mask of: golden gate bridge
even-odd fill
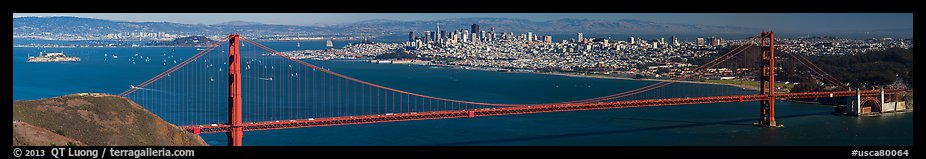
[[[908,90],[901,89],[853,90],[815,65],[798,53],[787,53],[792,59],[805,66],[821,81],[840,88],[833,91],[786,93],[777,93],[775,83],[775,48],[773,32],[763,32],[751,41],[736,47],[712,60],[693,69],[691,73],[630,90],[593,98],[560,102],[532,104],[498,103],[452,99],[426,95],[384,86],[341,74],[290,56],[237,34],[232,34],[149,79],[119,94],[133,100],[158,115],[178,114],[178,117],[164,119],[192,133],[227,133],[230,146],[242,146],[243,131],[252,131],[420,120],[459,118],[586,110],[648,107],[694,104],[759,101],[760,109],[756,126],[771,127],[780,127],[775,118],[775,100],[788,99],[844,97],[849,96],[865,97],[865,107],[880,107],[881,100],[893,98],[872,98],[886,94],[894,96]],[[759,94],[751,94],[729,91],[714,92],[698,91],[677,95],[652,91],[699,75],[698,73],[728,61],[751,47],[758,47],[760,56],[759,73]],[[172,91],[146,91],[163,89]]]

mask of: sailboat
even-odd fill
[[[296,46],[298,47],[301,47],[300,43],[298,41]]]

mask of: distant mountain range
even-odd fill
[[[539,22],[522,19],[498,18],[457,18],[453,19],[449,19],[429,21],[408,21],[386,20],[380,19],[363,21],[336,26],[342,29],[360,31],[388,30],[395,32],[399,32],[435,30],[438,23],[442,29],[451,30],[469,29],[472,24],[479,24],[481,29],[487,31],[494,27],[497,31],[510,32],[524,32],[528,31],[546,33],[573,33],[577,32],[594,33],[637,34],[674,34],[683,33],[690,34],[694,33],[713,34],[744,33],[752,33],[760,29],[732,26],[718,26],[664,23],[638,20],[608,20],[586,19],[563,19]]]
[[[167,22],[133,22],[73,17],[20,17],[13,20],[13,35],[69,34],[76,35],[103,35],[111,33],[150,32],[163,32],[173,34],[198,35],[223,35],[233,32],[261,36],[297,33],[301,35],[324,35],[370,33],[406,33],[410,31],[419,32],[436,30],[437,24],[441,25],[441,30],[456,30],[469,29],[472,24],[479,24],[481,29],[487,31],[494,27],[496,31],[505,32],[565,33],[583,32],[588,33],[633,34],[702,34],[706,35],[717,34],[750,34],[761,31],[761,29],[735,26],[722,26],[664,23],[639,20],[560,19],[540,22],[523,19],[501,18],[459,18],[436,20],[405,21],[381,19],[361,21],[352,23],[316,26],[264,24],[255,22],[233,21],[210,25],[198,24],[186,24]],[[904,31],[904,28],[890,31]],[[907,30],[912,34],[912,29]]]
[[[170,41],[163,41],[153,42],[147,45],[160,46],[172,46],[193,47],[206,47],[216,42],[204,36],[191,36],[189,37],[177,38]]]
[[[309,26],[277,25],[235,21],[213,25],[191,24],[186,24],[167,22],[134,22],[120,21],[74,17],[21,17],[13,19],[13,31],[14,35],[64,34],[83,35],[103,35],[113,33],[162,32],[173,34],[202,35],[222,35],[232,32],[236,32],[256,34],[268,34],[286,32],[303,32],[308,33],[312,32],[327,31],[322,28]]]

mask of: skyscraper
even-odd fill
[[[704,45],[705,43],[704,39],[703,37],[700,37],[696,38],[696,44],[699,45]]]
[[[437,25],[437,29],[435,33],[436,34],[435,38],[434,38],[437,43],[441,43],[442,42],[442,38],[441,38],[443,33],[440,29],[440,26],[438,22]]]
[[[680,46],[680,44],[678,40],[678,37],[676,36],[672,36],[671,38],[671,42],[672,46]]]
[[[480,31],[480,27],[479,25],[474,23],[474,24],[471,25],[471,31],[475,33],[481,32]]]
[[[438,35],[438,39],[439,43],[443,43],[446,41],[443,41],[450,38],[444,38],[446,34],[446,31],[439,31]]]
[[[461,42],[465,43],[468,42],[468,37],[470,33],[466,30],[462,30],[460,33]]]
[[[579,32],[578,35],[577,43],[578,42],[584,41],[583,40],[583,33]]]
[[[415,40],[415,36],[414,32],[409,32],[408,38],[408,42],[409,40],[410,42]]]
[[[479,37],[481,38],[479,39],[485,41],[487,40],[486,35],[486,31],[481,31]]]
[[[532,32],[528,32],[527,34],[527,38],[526,38],[529,44],[532,40],[533,42],[533,36]]]
[[[433,33],[429,31],[425,31],[424,40],[425,43],[430,43],[432,39],[433,35]]]

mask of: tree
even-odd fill
[[[839,81],[850,83],[851,87],[856,87],[868,85],[884,85],[894,83],[899,75],[907,84],[912,86],[912,76],[909,76],[912,71],[912,50],[908,49],[893,48],[891,49],[862,53],[851,55],[836,55],[814,56],[807,56],[808,60],[816,66]],[[816,73],[811,73],[810,69],[789,56],[780,56],[781,60],[776,61],[782,67],[784,74],[779,74],[779,79],[786,79],[790,80],[807,78],[817,76]]]

